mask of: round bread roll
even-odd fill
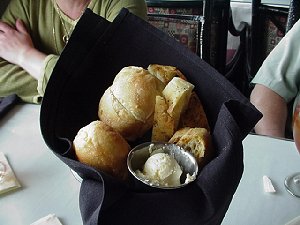
[[[161,94],[163,87],[162,82],[152,75],[146,70],[141,67],[130,66],[128,67],[124,67],[116,76],[112,85],[105,92],[101,98],[99,104],[98,117],[99,115],[100,120],[104,122],[120,133],[127,141],[133,141],[142,136],[153,126],[153,117],[154,113],[156,96]]]
[[[74,139],[73,144],[74,149],[77,157],[79,161],[118,178],[123,179],[127,178],[127,166],[126,162],[130,147],[126,140],[117,132],[103,122],[98,120],[92,122],[86,126],[81,128],[78,132]]]

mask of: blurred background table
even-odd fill
[[[21,104],[14,107],[0,122],[0,151],[6,155],[22,187],[12,192],[0,195],[0,225],[28,225],[42,217],[53,213],[57,215],[63,225],[82,225],[79,207],[79,197],[80,183],[75,179],[67,166],[57,158],[45,144],[40,132],[39,121],[40,105]],[[222,225],[283,225],[300,214],[300,199],[290,195],[284,188],[284,179],[287,175],[300,170],[300,156],[296,150],[293,141],[279,139],[249,134],[243,142],[244,148],[244,161],[245,167],[243,176]],[[262,179],[265,174],[271,179],[276,190],[273,194],[264,192]]]

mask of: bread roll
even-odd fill
[[[211,136],[207,129],[203,128],[193,128],[185,127],[175,132],[173,136],[169,141],[169,143],[173,143],[178,145],[193,154],[196,159],[200,169],[211,159],[214,153],[212,143]]]
[[[107,173],[120,179],[125,179],[127,176],[127,164],[126,162],[130,147],[126,140],[117,132],[103,122],[98,120],[99,121],[94,121],[79,130],[73,141],[73,146],[77,157],[79,161],[83,163],[93,167],[99,170]]]
[[[130,66],[128,67],[124,67],[116,76],[111,87],[109,87],[101,98],[99,104],[98,117],[99,115],[100,120],[104,122],[120,133],[123,137],[129,141],[133,141],[142,136],[153,126],[153,117],[155,105],[155,100],[157,95],[161,95],[161,92],[164,86],[157,78],[141,67]]]

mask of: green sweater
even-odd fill
[[[48,55],[44,61],[43,72],[41,79],[36,80],[20,67],[10,63],[0,57],[0,97],[4,97],[13,94],[17,94],[23,101],[33,103],[40,103],[43,96],[48,81],[51,75],[53,69],[65,45],[62,37],[66,34],[66,30],[70,33],[78,20],[73,20],[60,12],[61,18],[56,8],[51,0],[11,0],[7,8],[2,17],[2,20],[12,25],[14,25],[17,18],[22,19],[32,38],[35,47]],[[146,4],[144,0],[91,0],[88,6],[95,13],[111,21],[117,16],[120,10],[124,7],[141,18],[146,19]]]

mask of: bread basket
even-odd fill
[[[229,206],[243,173],[243,150],[242,141],[262,116],[250,103],[233,85],[214,69],[185,47],[144,21],[123,9],[115,20],[111,23],[87,9],[77,24],[71,38],[59,59],[49,81],[42,104],[40,118],[41,130],[44,140],[51,150],[66,164],[83,178],[79,198],[83,224],[116,224],[171,225],[220,224]],[[161,190],[150,192],[142,188],[136,189],[130,185],[119,181],[101,171],[96,170],[77,161],[72,150],[72,141],[78,130],[91,121],[97,119],[97,110],[99,99],[105,90],[112,82],[115,76],[121,68],[131,65],[141,66],[145,68],[152,63],[176,66],[185,74],[189,81],[195,85],[195,90],[202,102],[210,124],[213,142],[217,152],[217,156],[199,172],[197,179],[191,185],[178,189],[165,191]],[[150,139],[146,136],[131,144],[133,147]]]

